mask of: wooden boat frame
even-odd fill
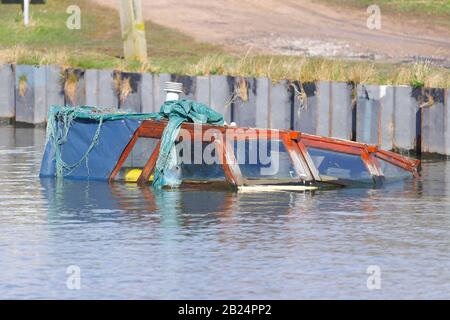
[[[231,136],[238,140],[268,138],[266,139],[281,140],[288,153],[296,173],[304,172],[306,167],[308,178],[297,182],[307,181],[317,183],[330,183],[330,181],[325,181],[319,173],[308,152],[308,148],[313,148],[360,156],[366,168],[373,178],[375,183],[382,182],[384,178],[379,159],[383,160],[395,166],[412,173],[414,177],[419,177],[420,161],[408,158],[392,152],[379,149],[377,146],[339,139],[317,136],[289,130],[259,129],[225,126],[197,125],[190,123],[183,123],[182,128],[190,133],[193,140],[201,140],[201,142],[214,143],[220,157],[227,182],[234,187],[258,183],[254,181],[250,182],[242,175],[233,150],[226,137]],[[110,182],[114,181],[139,138],[151,138],[160,140],[168,121],[144,120],[134,134],[125,148],[109,178]],[[143,168],[137,181],[138,185],[147,183],[155,167],[159,152],[160,143],[159,141]],[[213,136],[203,134],[209,129],[213,129],[218,133]],[[195,132],[200,126],[201,134]]]

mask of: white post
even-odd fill
[[[24,25],[27,26],[29,25],[29,4],[30,0],[24,0],[23,11],[24,21]]]

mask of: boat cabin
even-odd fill
[[[418,176],[419,162],[392,152],[381,150],[376,146],[338,139],[317,136],[294,131],[267,129],[241,128],[233,126],[224,126],[198,125],[191,123],[183,123],[176,145],[177,163],[168,175],[178,185],[206,184],[227,185],[236,188],[247,186],[298,186],[303,188],[329,186],[380,185],[384,182]],[[143,184],[151,182],[159,153],[160,143],[167,121],[144,120],[136,130],[120,156],[108,179],[110,182],[117,181],[133,182]]]

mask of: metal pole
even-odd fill
[[[26,26],[30,25],[29,24],[29,1],[31,0],[24,0],[23,8],[24,24]]]

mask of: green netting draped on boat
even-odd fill
[[[168,123],[162,135],[160,150],[155,169],[153,186],[158,187],[165,185],[164,177],[165,173],[177,163],[175,148],[175,142],[178,136],[182,122],[191,122],[201,124],[223,125],[224,123],[222,115],[203,104],[184,99],[185,100],[167,101],[161,106],[160,112],[150,113],[137,113],[125,112],[89,106],[71,107],[52,106],[49,112],[47,128],[47,142],[52,144],[54,151],[54,155],[56,170],[56,177],[64,177],[80,166],[84,162],[88,165],[88,156],[98,143],[102,127],[105,121],[123,120],[130,120],[169,119]],[[67,142],[70,127],[75,119],[97,121],[98,125],[92,140],[83,155],[74,163],[67,163],[63,160],[61,147]]]

